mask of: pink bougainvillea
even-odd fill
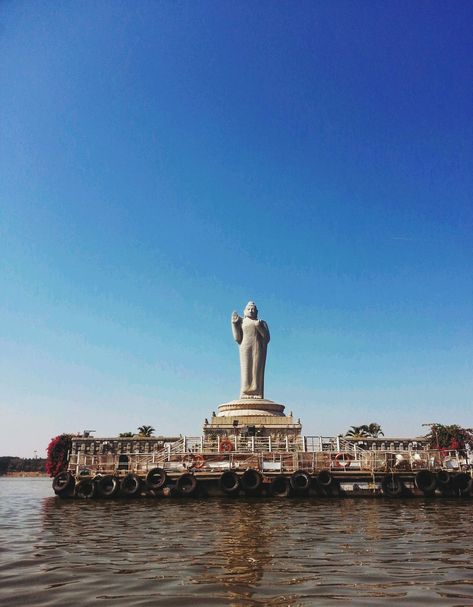
[[[63,470],[67,463],[69,450],[71,445],[71,435],[63,434],[57,436],[50,441],[47,450],[47,459],[45,467],[48,474],[53,477]]]

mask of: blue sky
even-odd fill
[[[303,421],[305,434],[337,434],[353,424],[380,422],[386,434],[406,436],[422,432],[422,423],[436,421],[473,426],[472,390],[473,56],[471,49],[472,4],[468,2],[69,2],[13,1],[0,4],[0,414],[0,455],[42,455],[52,435],[95,428],[98,435],[112,435],[150,423],[161,433],[200,434],[202,422],[219,404],[237,397],[239,389],[238,351],[230,333],[230,314],[253,298],[271,329],[266,378],[266,397],[286,404]]]

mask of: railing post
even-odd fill
[[[287,433],[285,438],[286,446],[286,452],[289,452],[289,441]]]
[[[338,435],[336,438],[337,452],[340,452],[341,448],[340,450],[340,438]]]
[[[200,452],[202,453],[204,449],[203,450],[204,444],[204,440],[202,434],[200,437]]]
[[[255,437],[253,436],[250,438],[252,439],[251,442],[251,449],[253,453],[255,450]]]
[[[217,452],[220,452],[220,435],[217,435]]]
[[[183,453],[187,452],[186,451],[186,442],[187,444],[186,436],[184,436],[183,439]]]
[[[272,450],[271,436],[269,436],[268,439],[268,449],[270,453]]]

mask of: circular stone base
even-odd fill
[[[285,406],[266,399],[247,398],[247,399],[243,398],[219,405],[218,410],[217,417],[227,417],[240,415],[243,416],[284,416],[284,412]]]

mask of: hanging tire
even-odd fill
[[[219,486],[223,492],[229,495],[238,493],[240,486],[238,475],[234,471],[227,470],[222,473],[219,480]]]
[[[88,479],[83,479],[79,481],[75,487],[75,496],[81,499],[90,499],[94,497],[96,492],[96,487],[95,482],[90,478],[86,478]]]
[[[453,489],[458,493],[462,495],[468,495],[472,487],[472,479],[470,475],[464,472],[459,472],[453,476],[452,483]]]
[[[401,496],[404,486],[401,480],[398,476],[394,476],[390,474],[385,476],[381,484],[383,493],[387,497],[395,498]]]
[[[105,476],[96,477],[95,482],[98,496],[104,498],[112,498],[118,494],[120,488],[120,484],[118,479],[114,476],[110,475],[103,475]]]
[[[302,470],[298,470],[293,473],[290,478],[290,485],[293,490],[297,493],[303,493],[308,491],[310,487],[311,481],[310,476],[306,472]]]
[[[178,477],[176,483],[175,488],[178,494],[182,496],[188,496],[192,495],[195,491],[197,487],[197,480],[193,474],[185,473]]]
[[[120,487],[121,492],[124,496],[129,497],[136,497],[140,494],[141,488],[141,479],[135,474],[129,473],[121,480]]]
[[[316,481],[320,486],[325,488],[331,485],[333,478],[331,472],[328,470],[321,470],[316,476]]]
[[[290,492],[290,485],[287,478],[282,475],[278,475],[272,479],[269,488],[269,492],[271,496],[278,497],[285,497],[289,496]]]
[[[325,488],[325,490],[327,497],[339,497],[345,494],[342,490],[340,483],[338,479],[333,479],[332,482],[329,487]]]
[[[250,494],[254,494],[260,490],[262,483],[262,476],[257,470],[249,468],[241,476],[240,483],[245,493]]]
[[[68,472],[62,472],[54,477],[52,484],[53,489],[56,494],[61,497],[65,497],[71,495],[73,489],[75,484],[75,480],[73,476]]]
[[[436,484],[438,489],[443,492],[447,491],[450,487],[451,483],[451,474],[445,470],[439,470],[436,475]]]
[[[427,469],[423,469],[418,471],[415,475],[414,482],[416,487],[426,495],[432,495],[435,491],[437,485],[437,481],[436,477],[434,473]]]
[[[156,467],[152,469],[147,473],[146,480],[146,485],[149,489],[153,490],[157,490],[162,488],[166,484],[167,476],[165,471],[161,468]]]

